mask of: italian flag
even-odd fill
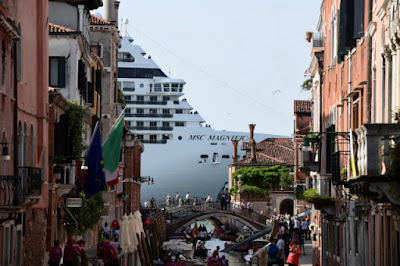
[[[122,136],[124,123],[124,114],[123,112],[119,119],[114,125],[114,126],[110,132],[108,138],[104,142],[102,146],[102,150],[104,163],[106,182],[108,186],[114,185],[118,183],[118,168],[120,159],[121,145]]]

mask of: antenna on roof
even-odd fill
[[[127,18],[122,18],[121,20],[122,26],[121,24],[121,29],[123,32],[123,36],[125,37],[129,36],[128,33],[127,28],[129,23],[129,19]],[[123,28],[125,24],[125,31],[122,30],[124,30]]]

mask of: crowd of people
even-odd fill
[[[77,241],[74,238],[70,237],[67,242],[64,248],[64,255],[62,249],[60,245],[60,241],[56,240],[54,246],[50,248],[48,265],[53,266],[59,266],[62,258],[63,260],[63,265],[68,266],[89,266],[88,256],[86,252],[85,246],[86,242],[83,238]]]
[[[273,265],[277,264],[282,266],[286,263],[291,266],[299,265],[299,259],[302,253],[305,255],[304,240],[310,238],[309,225],[308,217],[302,220],[302,221],[298,218],[292,218],[288,214],[284,215],[280,215],[269,218],[272,220],[278,220],[280,225],[279,231],[275,236],[270,236],[270,242],[267,246],[268,261],[268,265]]]

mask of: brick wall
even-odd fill
[[[34,209],[30,207],[26,210],[25,233],[25,237],[23,241],[23,249],[24,265],[44,265],[44,257],[46,250],[46,241],[47,215],[45,211],[47,209]]]

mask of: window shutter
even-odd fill
[[[87,102],[91,104],[92,108],[93,107],[94,99],[94,88],[93,83],[89,82],[87,83],[88,85],[88,97]]]
[[[99,93],[101,93],[102,85],[101,74],[101,70],[96,70],[96,91]]]
[[[356,39],[360,38],[364,36],[364,23],[365,5],[365,1],[363,0],[355,0],[354,3],[354,34],[353,38]]]
[[[337,55],[338,61],[340,64],[343,60],[344,56],[346,53],[346,4],[347,0],[342,0],[340,6],[339,12],[338,31],[338,53]]]
[[[65,62],[66,58],[64,57],[58,57],[58,87],[63,88],[65,87]]]

